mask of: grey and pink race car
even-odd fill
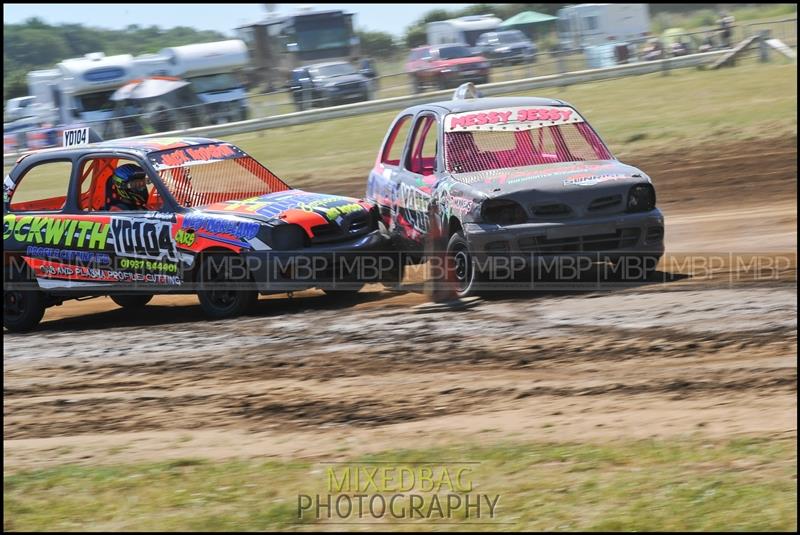
[[[452,100],[410,107],[399,114],[390,126],[368,180],[366,199],[377,204],[383,221],[398,248],[413,262],[426,258],[426,240],[434,235],[452,263],[452,277],[458,297],[474,293],[480,280],[487,278],[498,257],[522,261],[528,265],[544,259],[583,259],[612,266],[616,272],[639,278],[650,276],[664,251],[664,219],[656,204],[655,190],[649,177],[643,171],[618,161],[591,126],[575,108],[562,100],[539,98],[456,98]],[[460,88],[456,95],[469,93]]]

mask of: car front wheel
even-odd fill
[[[258,295],[256,291],[248,288],[251,282],[248,277],[234,276],[241,266],[234,266],[235,256],[208,255],[203,258],[200,266],[199,277],[200,288],[197,293],[201,307],[207,316],[213,319],[220,319],[238,316],[248,311],[257,301]]]
[[[447,282],[453,285],[453,291],[456,297],[460,298],[472,295],[476,292],[478,279],[472,255],[469,248],[469,244],[460,230],[451,236],[447,246]]]

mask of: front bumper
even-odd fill
[[[561,223],[529,223],[505,226],[471,223],[463,225],[473,258],[481,262],[499,256],[517,258],[522,262],[529,263],[538,258],[585,258],[593,262],[614,261],[625,256],[638,256],[661,257],[664,252],[664,218],[659,209],[647,212],[618,214],[601,218],[574,219]]]
[[[311,288],[342,289],[357,287],[364,283],[379,282],[383,279],[385,273],[393,268],[398,255],[393,249],[391,239],[377,230],[357,238],[344,242],[318,245],[295,251],[253,251],[242,254],[247,265],[250,275],[260,293],[278,293]]]

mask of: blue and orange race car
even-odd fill
[[[284,292],[317,287],[329,292],[356,292],[364,283],[382,280],[378,255],[389,248],[389,238],[379,230],[376,207],[359,199],[294,190],[243,150],[223,141],[200,138],[161,138],[88,143],[89,129],[64,132],[65,147],[34,152],[19,159],[4,181],[4,326],[11,331],[29,330],[38,324],[46,308],[72,298],[107,295],[122,307],[142,307],[157,293],[196,293],[205,312],[214,319],[242,314],[260,293]],[[117,184],[124,169],[142,189],[140,204],[118,203]]]

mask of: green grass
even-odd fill
[[[716,144],[753,138],[797,136],[797,66],[773,54],[771,63],[761,64],[752,59],[743,60],[736,67],[711,71],[684,69],[672,71],[668,76],[652,74],[578,85],[562,89],[552,88],[515,94],[521,96],[539,96],[561,98],[575,105],[598,131],[620,159],[633,152],[673,151],[706,143],[711,151]],[[238,145],[294,186],[331,192],[356,194],[362,191],[386,131],[398,111],[371,114],[231,136],[227,140]]]
[[[555,97],[567,100],[582,112],[616,153],[621,156],[632,151],[653,150],[673,150],[706,142],[738,141],[752,137],[771,137],[796,134],[797,90],[797,65],[782,61],[773,55],[774,62],[765,65],[749,61],[733,68],[710,71],[687,69],[673,71],[666,77],[654,74],[572,86],[562,90],[555,88],[527,92],[516,95]],[[301,186],[335,187],[344,180],[364,180],[373,164],[388,126],[398,112],[385,112],[233,136],[228,139],[243,148],[291,183]]]
[[[392,463],[372,466],[397,467],[436,460],[481,462],[467,466],[474,492],[500,496],[496,519],[483,522],[503,522],[502,528],[517,530],[796,530],[796,440],[739,439],[720,442],[687,439],[679,441],[644,441],[591,444],[518,443],[476,447],[457,446],[426,450],[397,450],[348,460],[354,464],[381,461]],[[100,467],[67,466],[15,473],[4,478],[4,529],[9,530],[222,530],[317,529],[334,526],[306,517],[306,526],[297,521],[297,494],[327,494],[326,465],[308,462],[267,462],[256,460],[216,462],[188,459],[163,463]],[[437,526],[416,521],[402,529],[497,529],[498,523],[485,526]],[[369,525],[346,528],[368,529]],[[384,519],[388,526],[396,520]]]
[[[651,25],[654,33],[659,34],[669,27],[680,27],[688,30],[709,29],[715,29],[719,18],[719,12],[709,9],[704,9],[685,13],[661,13],[652,18]],[[764,4],[756,6],[740,7],[725,10],[735,18],[736,25],[740,27],[750,23],[790,18],[798,16],[796,4]]]

